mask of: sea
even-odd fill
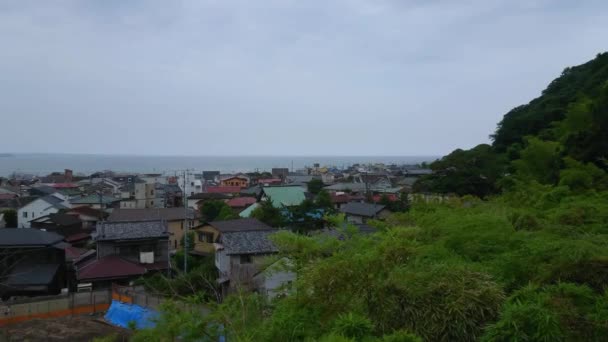
[[[295,170],[311,166],[318,163],[322,166],[345,168],[357,163],[362,164],[382,163],[386,164],[411,165],[436,160],[439,156],[171,156],[74,154],[0,154],[0,176],[8,176],[14,172],[39,176],[46,175],[52,172],[61,172],[65,169],[72,169],[75,174],[88,174],[99,171],[110,170],[115,172],[158,173],[170,175],[186,170],[197,171],[209,170],[225,173],[263,171],[269,171],[273,168],[283,167]]]

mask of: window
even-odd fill
[[[24,211],[22,215],[23,215],[24,218],[27,218],[28,216],[28,212]]]
[[[194,186],[194,182],[191,182],[191,186]]]
[[[198,238],[200,242],[211,243],[215,242],[214,241],[214,237],[213,233],[207,232],[198,232]]]
[[[151,190],[150,193],[152,195],[154,195],[154,190]]]
[[[252,261],[251,255],[241,255],[240,258],[240,263],[243,264],[250,264]]]
[[[154,205],[154,201],[151,201],[151,205]]]

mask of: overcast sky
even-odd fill
[[[458,147],[469,148],[488,140],[497,123],[509,109],[533,99],[567,66],[581,64],[608,48],[608,1],[478,0],[312,0],[58,1],[1,0],[0,13],[0,152],[47,152],[180,155],[443,155]]]

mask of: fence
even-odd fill
[[[49,318],[83,314],[101,312],[106,311],[110,305],[112,297],[111,290],[104,290],[102,291],[96,291],[80,293],[72,293],[55,296],[41,297],[15,301],[4,303],[0,303],[0,326],[25,321],[36,318]]]
[[[84,314],[88,314],[107,311],[113,299],[125,303],[136,304],[145,307],[157,309],[162,301],[161,297],[149,295],[140,289],[130,287],[112,286],[112,289],[94,291],[90,292],[72,293],[55,296],[37,297],[14,301],[6,303],[0,303],[0,326],[21,322],[37,318],[50,318]]]

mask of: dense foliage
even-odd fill
[[[439,193],[450,193],[460,195],[470,194],[481,197],[496,194],[504,190],[503,180],[515,174],[520,177],[533,178],[542,183],[556,185],[565,179],[584,177],[581,172],[572,170],[572,164],[579,162],[579,167],[588,168],[592,165],[604,171],[608,170],[606,155],[608,148],[608,68],[608,53],[601,53],[593,60],[577,67],[567,68],[562,75],[551,83],[541,96],[526,105],[515,108],[504,116],[493,136],[494,142],[492,146],[480,145],[470,150],[457,150],[430,165],[436,173],[421,178],[415,185],[415,191]],[[566,174],[562,174],[565,169],[571,169]],[[506,179],[508,185],[512,180]]]
[[[218,200],[210,200],[203,203],[200,208],[201,220],[208,222],[218,220],[228,220],[238,218],[238,216],[224,201]]]
[[[223,334],[231,341],[594,341],[605,341],[608,331],[608,170],[605,156],[608,149],[608,54],[601,54],[594,60],[581,66],[567,69],[538,99],[507,114],[498,128],[493,146],[482,144],[468,151],[458,150],[430,165],[436,172],[416,183],[416,190],[460,195],[434,202],[418,200],[407,204],[409,211],[394,214],[383,222],[375,222],[379,232],[363,236],[353,227],[342,227],[337,218],[324,218],[343,231],[340,240],[333,235],[282,231],[272,236],[283,260],[291,260],[285,266],[298,275],[287,296],[270,301],[256,294],[237,293],[214,305],[210,314],[204,315],[198,310],[178,310],[169,302],[156,330],[137,332],[136,337],[154,341],[214,339]],[[282,214],[266,205],[256,213]],[[307,201],[304,206],[315,206],[314,202]]]
[[[13,209],[7,209],[2,212],[4,218],[5,224],[7,228],[15,228],[18,226],[17,211]]]

